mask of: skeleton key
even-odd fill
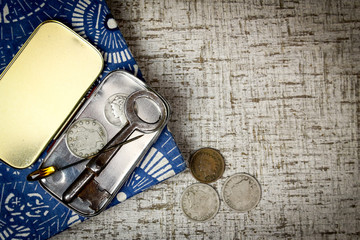
[[[166,121],[166,108],[164,102],[159,96],[152,92],[147,90],[143,90],[132,93],[125,102],[125,114],[128,121],[127,125],[106,144],[105,149],[109,148],[125,140],[136,130],[145,133],[151,133],[161,128]],[[100,154],[89,161],[82,173],[78,177],[68,188],[63,195],[64,202],[68,203],[74,200],[74,199],[94,177],[99,175],[106,166],[119,150],[122,147],[120,146]],[[139,117],[143,113],[138,112],[139,105],[145,105],[140,109],[143,111],[150,111],[145,116],[149,115],[153,117],[150,123]],[[155,104],[157,107],[157,113],[153,111],[153,108],[147,106],[147,104]]]

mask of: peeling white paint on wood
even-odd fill
[[[169,125],[186,159],[198,148],[207,146],[219,149],[226,159],[225,176],[211,185],[221,194],[222,187],[227,177],[238,172],[246,172],[255,176],[261,184],[263,196],[258,206],[247,214],[237,213],[229,209],[222,201],[218,215],[207,223],[192,222],[185,217],[179,205],[180,197],[185,188],[196,181],[187,171],[105,212],[54,237],[56,239],[255,239],[281,238],[359,239],[360,229],[359,129],[360,109],[360,1],[354,1],[205,1],[177,0],[157,1],[107,0],[110,7],[145,77],[151,85],[170,101],[173,111],[172,119]]]

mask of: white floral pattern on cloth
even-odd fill
[[[31,230],[30,228],[22,226],[16,225],[7,224],[7,223],[1,220],[0,221],[0,238],[1,240],[10,239],[20,239],[27,238],[30,236]]]
[[[133,73],[138,77],[142,78],[141,73],[121,33],[104,0],[8,0],[0,2],[0,74],[6,66],[34,30],[41,22],[51,19],[59,20],[73,29],[97,47],[103,55],[105,60],[104,70],[95,84],[100,83],[107,73],[119,69],[123,69]],[[0,239],[46,239],[85,219],[67,208],[55,199],[35,182],[26,182],[26,176],[39,167],[41,161],[46,155],[46,150],[37,162],[27,169],[20,170],[12,168],[0,161]],[[184,170],[186,166],[178,148],[170,132],[165,128],[157,141],[152,147],[140,165],[135,170],[125,185],[121,188],[120,192],[110,205],[110,207]]]
[[[54,199],[40,187],[38,183],[34,183],[25,181],[18,181],[20,182],[6,183],[0,183],[0,190],[0,239],[45,239],[70,226],[84,219],[62,205]]]

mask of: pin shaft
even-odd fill
[[[103,153],[110,151],[115,148],[126,144],[136,140],[143,136],[143,134],[138,136],[137,136],[127,140],[114,145],[109,147],[105,149],[106,148],[101,149],[98,153],[95,154],[85,158],[78,161],[62,167],[50,166],[46,167],[36,170],[28,175],[27,178],[28,181],[34,181],[42,179],[49,176],[58,171],[61,171],[68,168],[89,160]]]

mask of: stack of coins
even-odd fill
[[[186,188],[181,197],[181,207],[185,215],[192,220],[202,222],[212,219],[218,212],[220,205],[220,201],[219,196],[216,190],[207,184],[215,181],[222,177],[225,167],[225,162],[223,157],[218,150],[211,148],[201,148],[191,155],[189,165],[193,177],[200,182],[192,185]],[[236,211],[241,212],[246,212],[256,207],[261,199],[261,187],[258,181],[250,175],[245,173],[237,173],[227,179],[222,189],[222,197],[227,206]]]

